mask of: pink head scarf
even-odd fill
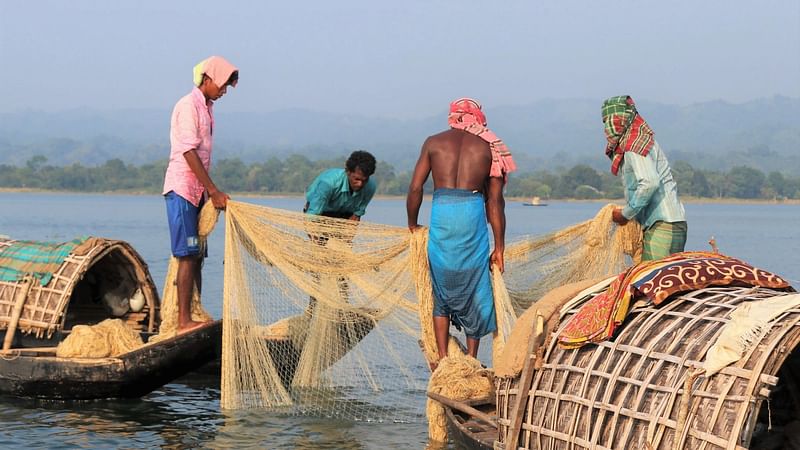
[[[509,150],[502,140],[486,127],[487,122],[480,105],[476,100],[469,98],[462,98],[451,102],[448,118],[448,123],[451,128],[462,130],[479,137],[489,143],[492,156],[492,164],[490,170],[490,177],[503,177],[507,183],[507,175],[517,169]]]
[[[228,61],[222,57],[218,56],[212,56],[197,64],[193,69],[193,79],[195,86],[199,87],[202,82],[204,73],[209,78],[221,89],[229,79],[233,73],[239,70]],[[231,84],[234,88],[238,80]]]

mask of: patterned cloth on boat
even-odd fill
[[[32,275],[43,286],[47,285],[52,278],[54,272],[58,270],[65,259],[79,245],[86,241],[86,236],[62,243],[27,241],[16,241],[12,244],[0,250],[0,280],[13,282],[21,280],[27,275]]]
[[[489,266],[489,243],[484,200],[480,193],[461,189],[438,189],[434,192],[430,224],[428,251],[434,297],[433,316],[449,316],[453,324],[459,328],[463,327],[467,337],[478,339],[497,330]]]
[[[647,155],[654,142],[654,134],[652,130],[637,111],[633,100],[630,96],[624,95],[609,98],[604,101],[601,111],[608,143],[605,150],[606,155],[612,160],[611,171],[616,176],[623,160],[625,152],[633,152],[643,156]]]
[[[685,252],[676,254],[672,257],[659,260],[649,266],[649,272],[641,275],[633,283],[633,287],[641,294],[657,305],[661,303],[674,294],[704,288],[710,286],[738,285],[743,286],[756,286],[777,289],[792,288],[787,280],[768,271],[754,267],[749,264],[738,259],[717,253],[705,252]]]
[[[745,285],[775,288],[792,288],[786,280],[769,272],[751,266],[737,259],[717,253],[705,252],[681,252],[659,260],[643,262],[633,266],[620,274],[607,290],[586,302],[574,316],[570,318],[558,337],[559,345],[565,348],[577,348],[591,342],[595,343],[610,339],[627,315],[633,298],[644,295],[657,306],[674,294],[703,288],[714,285]]]
[[[686,221],[676,222],[670,222],[658,221],[644,231],[642,261],[648,261],[655,260],[664,258],[676,253],[683,252],[687,238],[688,227]]]

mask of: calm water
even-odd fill
[[[0,398],[0,447],[55,448],[175,448],[196,447],[219,448],[329,448],[356,449],[425,447],[427,426],[422,416],[415,423],[393,424],[346,422],[327,419],[277,415],[263,412],[222,412],[219,407],[219,388],[197,376],[182,379],[138,400],[78,402],[48,402]],[[18,239],[61,241],[85,234],[124,240],[132,244],[147,262],[157,286],[163,285],[169,254],[169,247],[163,200],[157,196],[0,193],[0,233]],[[714,235],[721,251],[777,273],[800,286],[800,205],[778,205],[690,204],[686,206],[689,222],[688,249],[708,250],[707,240]],[[507,213],[509,242],[522,235],[546,233],[591,218],[605,204],[586,202],[552,203],[546,207],[526,207],[518,202],[508,202]],[[210,253],[204,271],[204,305],[214,317],[221,317],[223,228],[219,226],[211,236]],[[404,199],[374,200],[364,219],[401,226],[406,224]],[[244,198],[240,200],[279,208],[299,210],[303,201],[299,198]],[[425,213],[430,205],[427,200],[422,206]],[[421,223],[427,223],[427,214],[422,214]]]

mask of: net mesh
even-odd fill
[[[437,359],[432,318],[433,299],[427,260],[427,229],[411,233],[405,228],[309,215],[239,202],[229,201],[226,216],[221,407],[228,409],[265,408],[287,413],[372,421],[418,421],[424,417],[425,392],[430,374],[427,362]],[[621,227],[611,225],[611,204],[602,209],[594,219],[545,236],[528,237],[506,247],[506,271],[503,277],[495,270],[493,280],[500,333],[494,340],[495,351],[501,347],[518,313],[549,288],[573,280],[605,276],[621,271],[640,247],[641,232],[635,224]]]

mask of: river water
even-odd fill
[[[168,385],[140,399],[81,402],[59,402],[0,398],[0,448],[12,448],[333,448],[338,449],[423,448],[427,445],[425,417],[405,423],[369,423],[276,414],[262,411],[221,411],[219,405],[220,388],[201,376],[189,376]],[[163,199],[158,196],[32,193],[0,193],[0,234],[17,239],[64,241],[84,234],[126,240],[142,255],[159,289],[163,284],[169,257],[169,244]],[[783,276],[800,287],[800,205],[768,204],[729,204],[699,203],[686,205],[689,227],[688,250],[708,250],[708,238],[714,236],[721,251]],[[555,202],[543,207],[528,207],[519,202],[507,203],[508,242],[523,235],[538,235],[589,219],[605,204],[595,202]],[[204,306],[214,317],[221,317],[222,279],[223,227],[219,225],[210,238],[210,249],[203,273]],[[406,226],[404,199],[375,199],[369,207],[364,220]],[[300,197],[261,198],[245,197],[236,199],[278,208],[300,210],[303,202]],[[426,198],[420,221],[426,224],[430,203]],[[415,393],[424,401],[424,392]]]

